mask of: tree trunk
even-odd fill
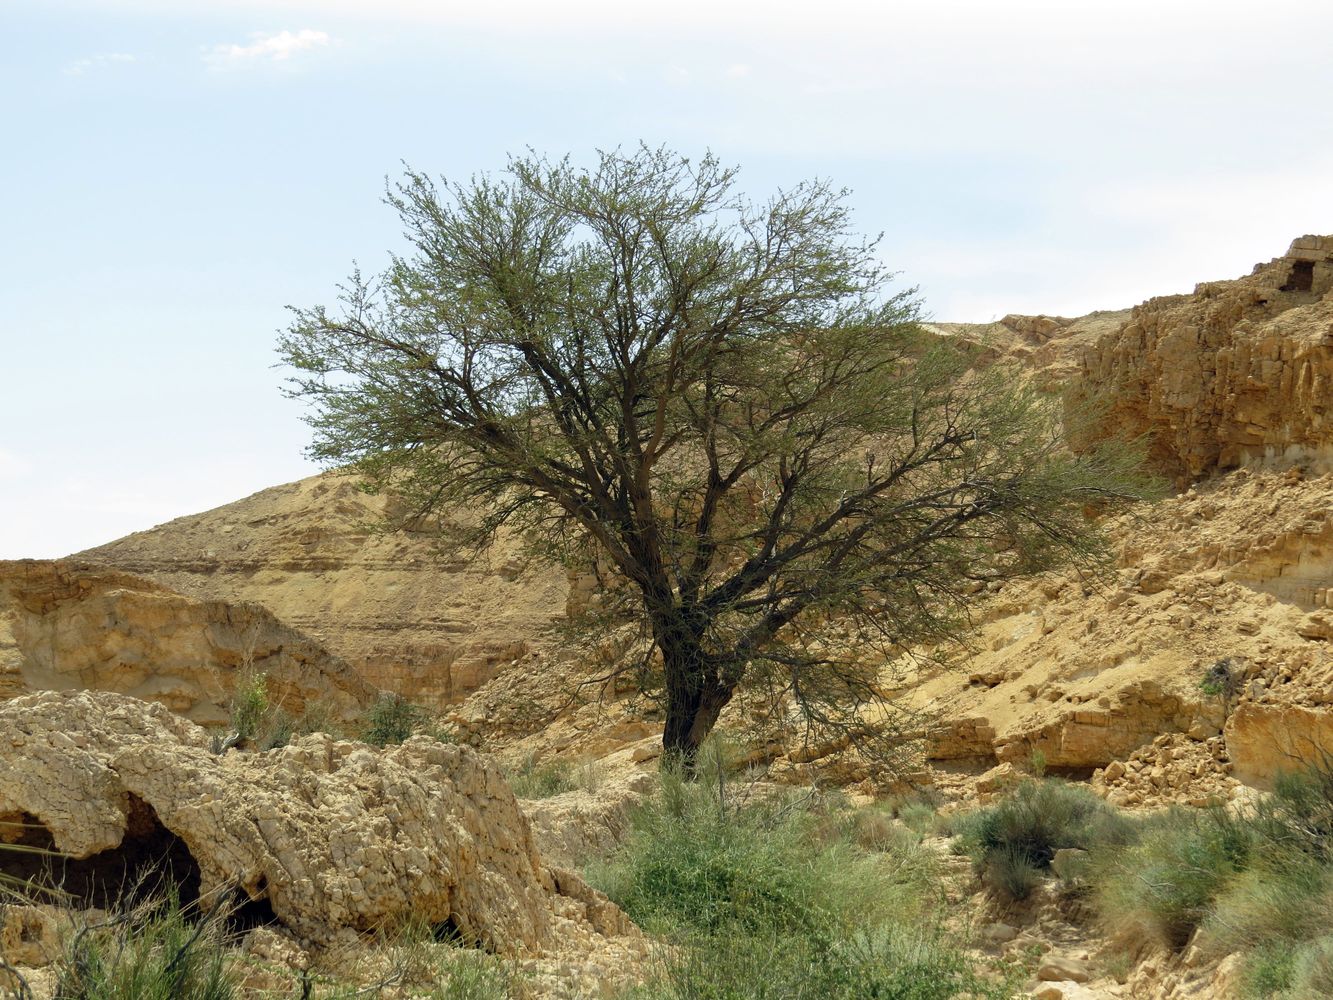
[[[731,699],[734,690],[712,679],[680,671],[668,661],[664,663],[667,681],[666,717],[663,738],[664,762],[681,768],[685,774],[693,776],[699,748],[713,730],[722,710]]]

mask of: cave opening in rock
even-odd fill
[[[1284,292],[1299,292],[1312,290],[1314,275],[1314,263],[1310,261],[1297,261],[1294,262],[1286,283],[1279,289]]]
[[[151,806],[131,794],[128,801],[126,832],[119,846],[77,860],[59,853],[50,830],[36,817],[23,813],[5,838],[20,847],[35,848],[31,851],[0,852],[0,872],[61,894],[69,905],[77,908],[120,909],[173,892],[185,906],[198,900],[201,870],[182,840],[163,826]]]
[[[220,907],[200,898],[202,871],[183,840],[164,826],[152,806],[132,794],[128,798],[126,833],[118,846],[80,859],[61,854],[49,829],[36,817],[23,812],[0,823],[0,840],[15,846],[18,850],[0,850],[0,874],[27,882],[38,896],[47,895],[50,901],[75,910],[92,909],[121,912],[151,901],[173,898],[192,915],[213,911],[223,914],[229,929],[238,932],[278,921],[261,887],[260,899],[252,899],[238,888],[228,894]]]
[[[1091,779],[1095,769],[1091,766],[1054,765],[1045,767],[1044,775],[1056,777],[1075,782],[1085,782]]]
[[[432,938],[435,942],[447,944],[460,948],[475,948],[490,951],[485,945],[473,935],[465,934],[452,915],[444,921],[431,925],[430,929]]]

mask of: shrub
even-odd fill
[[[1281,994],[1291,986],[1295,975],[1295,951],[1291,943],[1284,943],[1258,947],[1250,957],[1243,976],[1241,990],[1243,996],[1259,1000]]]
[[[666,774],[660,795],[638,811],[630,837],[617,857],[591,871],[592,878],[637,921],[660,930],[713,934],[733,930],[749,932],[794,932],[825,937],[913,913],[920,909],[920,891],[930,884],[932,868],[922,851],[896,858],[897,866],[835,838],[830,841],[821,834],[819,817],[790,800],[768,799],[738,811],[718,803],[710,789]]]
[[[1291,978],[1288,995],[1296,1000],[1333,996],[1333,936],[1326,935],[1309,942],[1297,949],[1293,957]]]
[[[391,693],[382,693],[367,710],[362,736],[364,742],[380,747],[400,744],[412,736],[427,721],[424,711],[399,695]]]
[[[1100,909],[1112,925],[1136,925],[1146,927],[1173,947],[1181,947],[1210,913],[1212,905],[1230,879],[1245,866],[1255,837],[1251,824],[1216,807],[1199,813],[1176,808],[1145,823],[1140,842],[1117,855],[1109,864],[1103,859],[1097,879]]]
[[[757,795],[743,807],[704,783],[686,782],[667,772],[658,794],[635,814],[631,833],[616,856],[591,868],[587,876],[648,930],[665,935],[676,944],[666,957],[662,976],[633,995],[654,1000],[857,1000],[938,1000],[1011,996],[1011,982],[986,979],[940,928],[931,912],[938,875],[933,855],[911,843],[890,844],[875,833],[888,818],[877,810],[851,810],[807,796]]]
[[[170,899],[149,908],[143,908],[104,924],[85,928],[73,938],[57,968],[55,995],[60,1000],[232,1000],[238,995],[236,980],[228,965],[222,939],[222,921],[216,913],[192,923],[176,900]]]
[[[263,673],[247,672],[238,678],[231,702],[230,718],[232,730],[239,742],[250,742],[255,739],[268,714],[269,702],[267,691],[267,675]]]
[[[1041,869],[1022,849],[1007,845],[988,853],[984,873],[987,884],[1015,900],[1025,900],[1041,882],[1043,877]]]
[[[1066,848],[1091,849],[1108,845],[1123,845],[1133,837],[1133,824],[1085,788],[1055,779],[1022,781],[994,806],[950,820],[950,827],[959,838],[958,851],[972,855],[975,868],[990,884],[1016,898],[1025,898],[1058,850]]]
[[[533,756],[529,755],[518,768],[507,775],[514,794],[519,798],[534,799],[547,798],[573,790],[577,787],[572,763],[566,760],[554,759],[539,764]]]
[[[676,950],[667,961],[664,977],[636,994],[654,1000],[922,1000],[950,1000],[964,997],[974,1000],[999,1000],[1013,995],[1013,982],[1002,977],[992,982],[979,974],[964,953],[948,944],[945,935],[933,926],[922,930],[895,929],[854,935],[825,948],[797,936],[724,933]]]

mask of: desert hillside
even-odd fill
[[[176,885],[200,929],[226,904],[218,945],[253,996],[621,997],[741,994],[628,992],[647,983],[705,981],[724,966],[744,980],[814,968],[800,948],[841,920],[821,997],[908,996],[882,986],[904,969],[959,996],[1087,1000],[1330,995],[1255,991],[1271,958],[1290,982],[1333,982],[1333,949],[1318,911],[1303,931],[1282,915],[1333,902],[1325,813],[1299,813],[1276,777],[1333,753],[1333,237],[1305,237],[1249,275],[1084,318],[1008,316],[993,325],[931,323],[933,334],[975,342],[984,363],[1014,363],[1072,414],[1094,400],[1101,416],[1073,445],[1110,433],[1143,435],[1170,495],[1107,522],[1115,563],[1104,577],[1071,571],[975,589],[970,645],[919,649],[884,665],[880,684],[918,720],[904,744],[904,767],[890,774],[843,743],[809,746],[740,697],[723,714],[714,773],[694,785],[658,775],[662,715],[626,675],[605,679],[614,648],[574,649],[555,626],[595,595],[596,581],[528,560],[512,535],[473,563],[446,557],[429,530],[384,529],[407,514],[338,472],[295,482],[59,560],[0,563],[0,886],[40,877],[44,857],[60,858],[68,896],[0,906],[0,987],[46,998],[91,961],[67,950],[97,928],[125,951],[151,919],[102,916],[121,905],[108,884]],[[1156,855],[1182,843],[1190,879],[1215,829],[1232,838],[1211,865],[1254,897],[1247,910],[1218,890],[1162,917],[1152,906],[1172,870]],[[1003,808],[1024,809],[1032,829],[1072,824],[1015,866],[1014,842],[985,841]],[[257,677],[265,698],[255,711],[290,713],[279,739],[242,738],[237,720]],[[1289,852],[1254,861],[1272,830],[1309,841],[1319,866],[1288,870]],[[468,993],[423,992],[444,982],[494,985]],[[1241,922],[1277,937],[1254,945]]]
[[[932,761],[1020,762],[1039,752],[1050,766],[1088,775],[1167,732],[1208,740],[1228,727],[1238,775],[1261,783],[1264,764],[1253,762],[1279,718],[1297,743],[1333,701],[1329,640],[1333,632],[1333,465],[1333,237],[1301,237],[1287,252],[1242,278],[1201,283],[1192,294],[1152,299],[1133,309],[1076,318],[1010,316],[993,325],[932,324],[935,333],[981,343],[990,359],[1020,362],[1050,392],[1104,403],[1108,430],[1150,436],[1152,461],[1180,492],[1111,525],[1120,573],[1113,582],[1064,577],[1010,585],[998,593],[977,595],[977,648],[953,655],[950,669],[909,676],[902,695],[938,720],[925,752]],[[379,531],[388,502],[360,491],[354,480],[331,473],[287,485],[78,554],[202,599],[257,602],[350,662],[367,682],[432,707],[455,705],[454,723],[498,749],[521,737],[524,751],[602,754],[653,732],[653,710],[621,692],[570,702],[582,668],[562,655],[545,628],[565,613],[572,591],[565,573],[524,560],[518,539],[507,538],[477,563],[444,562],[428,532]],[[1205,674],[1224,659],[1238,675],[1235,696],[1225,704],[1199,687]]]
[[[180,519],[79,554],[79,558],[115,566],[202,599],[256,602],[349,661],[369,683],[433,706],[456,701],[488,680],[497,666],[519,659],[541,640],[542,628],[564,612],[570,588],[564,572],[528,564],[514,539],[503,539],[486,557],[475,562],[447,561],[428,532],[384,532],[382,523],[390,512],[386,498],[365,494],[354,479],[330,473],[264,491],[218,509]]]

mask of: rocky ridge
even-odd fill
[[[551,958],[604,969],[629,968],[642,959],[647,944],[622,912],[570,871],[548,866],[542,859],[528,823],[501,772],[483,754],[421,736],[383,751],[317,734],[265,753],[212,753],[206,732],[159,705],[105,692],[43,692],[9,700],[0,712],[0,840],[56,849],[68,856],[65,889],[92,892],[98,884],[134,884],[134,875],[159,875],[165,862],[177,882],[204,899],[223,892],[307,949],[354,945],[359,934],[412,920],[446,927],[468,941],[503,955]],[[12,869],[31,855],[0,854],[0,867]]]
[[[333,472],[272,488],[214,510],[182,518],[87,551],[78,556],[149,578],[195,598],[260,603],[285,623],[320,642],[353,666],[370,685],[400,693],[426,706],[454,704],[491,678],[499,666],[511,663],[543,644],[543,629],[564,614],[571,591],[577,596],[581,582],[525,559],[519,539],[505,535],[487,555],[472,561],[442,554],[434,532],[427,530],[384,531],[386,517],[413,524],[386,496],[366,494],[356,478]]]
[[[1100,338],[1083,355],[1078,373],[1071,385],[1071,400],[1097,398],[1109,404],[1105,422],[1116,430],[1151,434],[1155,462],[1182,485],[1219,471],[1265,461],[1327,469],[1333,456],[1333,278],[1333,236],[1305,236],[1294,241],[1286,255],[1259,266],[1247,278],[1199,284],[1193,294],[1154,298],[1135,308],[1120,330]]]
[[[355,669],[317,642],[288,626],[259,604],[192,598],[134,574],[73,560],[49,561],[22,560],[0,563],[0,699],[35,690],[87,689],[113,691],[160,703],[178,714],[206,725],[226,724],[238,679],[263,673],[270,701],[294,717],[315,706],[333,722],[357,719],[377,693]]]

